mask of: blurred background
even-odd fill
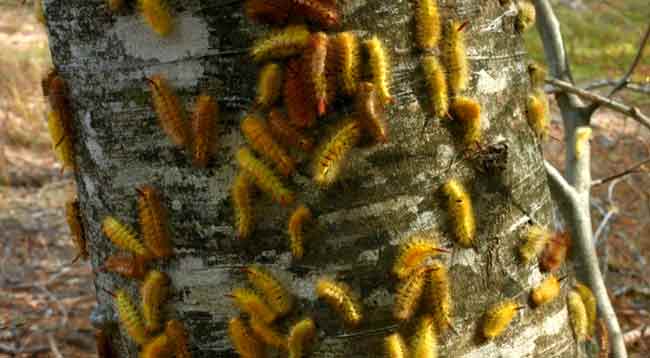
[[[93,272],[85,262],[71,263],[76,255],[63,214],[63,204],[75,193],[74,182],[70,173],[61,174],[61,167],[53,155],[46,122],[46,106],[39,82],[51,66],[46,30],[36,19],[33,2],[0,0],[0,356],[90,357],[95,354],[93,330],[87,319],[94,305]],[[598,248],[610,293],[624,331],[644,330],[650,323],[650,181],[647,164],[636,173],[594,188],[592,213]],[[634,58],[650,17],[648,0],[557,0],[552,2],[560,21],[576,84],[607,94],[611,87],[596,87],[606,79],[615,80],[621,77]],[[632,120],[602,108],[595,116],[592,125],[593,178],[597,179],[617,173],[650,156],[650,133]],[[650,48],[645,53],[633,77],[633,90],[623,90],[617,96],[621,101],[650,114]],[[553,107],[553,138],[544,145],[544,155],[558,167],[563,167],[564,146],[562,125],[552,94],[548,94]],[[525,33],[526,44],[531,58],[544,63],[543,49],[535,30]],[[633,357],[650,357],[650,336],[629,342],[628,348]]]

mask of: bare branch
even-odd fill
[[[610,86],[617,86],[619,83],[619,81],[610,79],[598,79],[580,86],[580,88],[587,90],[591,90],[603,87]],[[640,83],[636,82],[628,81],[624,84],[623,89],[626,89],[635,92],[646,94],[650,93],[650,85]],[[553,89],[553,93],[557,90]]]
[[[49,332],[47,336],[49,346],[53,356],[56,358],[63,358],[63,356],[58,348],[58,346],[55,338],[53,333]]]
[[[598,309],[607,324],[611,338],[612,356],[616,358],[626,358],[627,354],[623,337],[616,315],[608,295],[607,290],[600,271],[597,254],[592,241],[592,231],[589,211],[585,210],[579,194],[564,178],[560,172],[549,163],[545,161],[545,166],[550,183],[562,209],[567,221],[572,223],[573,241],[577,245],[576,256],[583,266],[586,274],[586,282],[593,292],[597,300]]]
[[[630,167],[626,169],[621,172],[599,179],[592,181],[592,186],[595,186],[603,184],[615,179],[623,177],[633,173],[637,173],[639,168],[646,164],[650,163],[650,158],[646,159],[636,163]]]
[[[583,98],[591,100],[594,103],[599,103],[613,110],[627,115],[634,119],[642,125],[649,129],[650,129],[650,119],[637,108],[628,106],[594,93],[578,88],[567,82],[552,78],[545,81],[561,89],[566,92],[575,94]]]
[[[28,354],[34,354],[49,351],[51,347],[42,345],[30,347],[22,348],[17,348],[13,346],[2,344],[0,344],[0,353],[4,353],[12,355],[15,355],[23,353]]]
[[[643,57],[643,53],[646,46],[650,37],[650,23],[648,26],[642,39],[632,64],[631,65],[628,70],[622,78],[618,82],[620,83],[609,93],[608,97],[612,97],[618,91],[626,86],[633,73],[640,62],[641,58]]]

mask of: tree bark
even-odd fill
[[[414,43],[413,2],[340,1],[344,16],[342,29],[356,31],[361,37],[380,36],[391,53],[393,105],[389,107],[390,143],[367,149],[356,149],[340,183],[320,191],[305,173],[291,179],[300,201],[317,214],[319,236],[308,245],[304,260],[292,262],[285,231],[290,208],[281,208],[261,196],[255,204],[257,227],[252,239],[242,243],[235,239],[229,189],[237,169],[233,153],[244,142],[237,124],[251,103],[258,69],[246,53],[253,40],[269,29],[252,25],[243,16],[240,1],[169,1],[176,17],[176,30],[167,40],[156,37],[132,10],[125,15],[111,15],[101,0],[44,0],[53,61],[70,87],[78,138],[76,179],[94,269],[117,250],[101,232],[101,219],[111,214],[137,228],[135,187],[150,183],[162,189],[170,212],[176,256],[158,266],[172,277],[174,292],[165,309],[166,318],[178,318],[189,328],[193,356],[234,356],[227,334],[227,320],[238,312],[225,295],[234,287],[247,285],[239,268],[252,263],[265,264],[284,279],[299,299],[299,307],[286,323],[310,314],[319,326],[319,341],[311,357],[380,357],[382,337],[375,330],[394,325],[391,312],[396,281],[389,273],[399,241],[418,231],[436,232],[453,252],[448,258],[455,309],[454,326],[458,333],[440,337],[441,355],[469,357],[575,357],[576,348],[567,317],[564,286],[562,296],[547,307],[522,310],[504,336],[486,344],[475,339],[483,313],[491,305],[503,299],[517,296],[526,305],[527,292],[544,278],[536,266],[523,267],[514,254],[529,217],[517,207],[523,207],[538,223],[551,224],[552,205],[540,149],[525,119],[525,97],[529,86],[521,37],[514,32],[515,5],[500,6],[498,1],[475,0],[439,1],[441,17],[470,21],[465,33],[472,72],[470,90],[465,94],[481,102],[485,143],[507,139],[510,156],[504,178],[489,178],[465,160],[452,123],[429,119],[426,129],[425,88]],[[174,148],[157,124],[145,78],[156,73],[166,74],[187,104],[203,90],[217,97],[221,106],[219,152],[213,165],[205,170],[194,169],[185,154]],[[473,198],[479,231],[476,251],[455,246],[440,188],[451,177],[465,182]],[[345,329],[326,306],[315,299],[314,281],[326,274],[348,283],[361,296],[367,316],[359,330]],[[125,287],[136,298],[138,283],[97,271],[96,281],[98,306],[108,321],[114,318],[113,298],[105,291]],[[112,336],[123,352],[135,356],[137,349],[123,331]],[[308,164],[299,169],[307,174]]]

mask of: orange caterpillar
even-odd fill
[[[126,330],[128,334],[136,343],[141,345],[146,343],[149,339],[149,337],[146,333],[142,319],[136,307],[125,290],[119,289],[115,295],[115,301],[117,306],[119,318],[121,323]]]
[[[399,286],[395,295],[395,301],[393,309],[393,315],[397,320],[404,321],[410,319],[414,314],[426,283],[426,273],[431,269],[427,267],[421,267],[411,275]]]
[[[63,164],[63,168],[67,167],[76,170],[74,147],[75,140],[73,122],[73,114],[69,100],[68,93],[68,88],[63,78],[53,71],[45,78],[49,81],[47,85],[47,95],[51,109],[48,119],[48,127],[52,138],[54,151]]]
[[[140,354],[140,358],[162,358],[171,357],[173,353],[173,347],[172,343],[167,335],[163,333],[157,336],[149,341],[144,345]]]
[[[262,162],[253,155],[250,150],[245,147],[238,150],[236,155],[238,163],[241,169],[251,176],[257,186],[263,191],[272,197],[277,202],[284,206],[291,204],[295,199],[294,193],[285,187],[285,186],[275,174]]]
[[[262,322],[269,323],[273,321],[277,318],[277,313],[273,311],[261,297],[254,291],[244,288],[235,288],[229,296],[234,300],[235,305],[242,311],[253,317],[259,318]]]
[[[156,258],[167,258],[173,256],[173,251],[171,239],[171,233],[169,227],[167,210],[163,203],[160,195],[156,188],[150,185],[144,185],[137,189],[138,197],[138,215],[144,244],[153,254]]]
[[[448,252],[441,248],[436,238],[431,235],[419,234],[414,234],[401,244],[399,248],[399,252],[396,258],[392,271],[400,279],[405,279],[408,277],[423,264],[425,259],[437,255],[441,252]]]
[[[427,55],[422,58],[422,64],[424,76],[429,94],[429,99],[433,108],[433,114],[439,118],[443,118],[447,116],[449,109],[449,101],[445,70],[442,65],[434,55]]]
[[[384,343],[386,354],[388,358],[407,358],[409,355],[408,349],[401,335],[396,332],[384,338]]]
[[[246,0],[244,4],[244,11],[247,17],[254,22],[278,25],[282,24],[286,22],[292,5],[291,0]]]
[[[252,183],[247,174],[240,172],[234,180],[231,190],[231,195],[233,207],[235,214],[235,228],[238,239],[247,239],[250,235],[253,229],[253,210],[251,202],[252,188]]]
[[[318,25],[326,28],[330,28],[338,25],[340,16],[336,4],[331,1],[307,0],[292,0],[293,4],[292,15],[305,18],[310,21]]]
[[[72,235],[73,242],[78,252],[77,257],[73,260],[75,261],[79,258],[86,260],[90,257],[87,248],[87,242],[85,237],[81,220],[81,215],[79,201],[76,199],[65,203],[65,216]]]
[[[379,99],[374,84],[367,82],[362,82],[358,85],[355,100],[355,109],[361,124],[374,142],[381,143],[388,143],[388,126],[385,117],[383,104]]]
[[[95,332],[96,347],[97,353],[98,358],[112,358],[116,357],[116,353],[113,349],[110,336],[104,329],[100,329]]]
[[[472,99],[462,96],[458,96],[453,99],[450,109],[453,118],[459,121],[463,127],[463,141],[466,146],[472,148],[478,147],[480,145],[482,134],[480,113],[481,111],[481,107],[479,103]]]
[[[330,185],[337,180],[350,150],[358,144],[361,134],[361,128],[359,123],[354,117],[349,117],[342,122],[337,128],[319,147],[313,160],[313,180],[319,185],[325,187]]]
[[[316,326],[311,318],[305,318],[291,327],[288,338],[289,358],[299,358],[307,356],[310,349],[313,344],[316,337]]]
[[[309,95],[308,88],[302,75],[302,69],[301,60],[294,58],[288,61],[286,69],[286,76],[283,91],[283,97],[289,119],[296,127],[303,128],[313,127],[316,117],[316,105],[313,101],[313,97]]]
[[[174,353],[177,358],[191,358],[191,354],[189,351],[189,346],[188,341],[187,332],[184,326],[180,321],[176,320],[171,320],[166,322],[165,327],[165,333],[169,338],[172,343]]]
[[[584,304],[586,310],[588,321],[588,329],[587,331],[589,336],[593,336],[595,333],[597,314],[597,301],[590,288],[582,283],[578,282],[575,286],[575,290],[580,296]]]
[[[126,250],[144,258],[148,258],[152,257],[151,252],[141,243],[137,240],[134,232],[130,227],[120,222],[112,216],[109,216],[103,219],[102,226],[103,232],[115,245],[124,250]]]
[[[286,177],[292,174],[295,170],[295,165],[292,158],[288,154],[283,147],[278,144],[271,135],[269,128],[263,120],[255,115],[248,114],[242,121],[240,127],[242,132],[253,149],[258,153],[264,156],[272,161],[279,172]]]
[[[354,295],[349,286],[341,282],[336,282],[326,278],[320,278],[316,285],[316,293],[319,298],[323,299],[339,313],[343,318],[346,324],[355,327],[360,323],[363,317],[362,308],[360,302]]]
[[[412,347],[413,357],[437,357],[438,353],[438,348],[437,333],[434,324],[434,318],[430,315],[426,314],[421,318],[417,326],[413,340]]]
[[[424,50],[430,50],[436,48],[440,38],[441,32],[440,16],[439,16],[437,4],[437,0],[419,0],[417,6],[415,17],[417,33],[416,39],[419,47]]]
[[[142,308],[145,330],[149,333],[159,332],[162,326],[161,317],[161,307],[167,299],[169,292],[169,285],[170,279],[166,274],[156,270],[150,270],[146,276],[140,290],[142,298]]]
[[[452,220],[454,235],[458,243],[464,248],[473,247],[476,234],[476,225],[470,195],[459,181],[452,179],[443,185],[443,191],[448,199],[448,211]]]
[[[428,274],[429,283],[432,307],[432,314],[438,332],[443,333],[449,328],[452,327],[452,319],[453,311],[452,300],[449,277],[447,268],[441,263],[436,261],[431,265],[431,269]]]
[[[286,288],[272,273],[261,266],[257,265],[252,265],[244,269],[250,282],[261,292],[262,292],[266,300],[270,305],[272,309],[276,312],[278,316],[283,316],[290,312],[293,306],[294,299],[290,292]]]
[[[329,40],[327,35],[323,32],[319,32],[311,35],[308,45],[303,54],[302,60],[303,62],[303,72],[311,94],[316,105],[317,113],[320,117],[325,114],[326,108],[333,96],[327,95],[334,92],[329,87],[326,70],[326,64]]]
[[[372,77],[372,81],[375,86],[378,96],[384,104],[395,101],[390,93],[390,61],[387,52],[379,38],[374,36],[370,39],[365,41],[365,46],[368,52],[370,71]]]
[[[219,107],[217,101],[211,96],[204,94],[198,97],[196,101],[191,123],[193,137],[192,146],[192,162],[194,166],[203,168],[207,166],[209,160],[215,151],[216,147],[217,122],[219,115]]]
[[[567,253],[571,244],[571,240],[568,231],[563,233],[557,233],[553,238],[549,240],[541,257],[540,262],[540,268],[546,272],[552,272],[558,270],[567,257]]]
[[[232,318],[229,322],[229,334],[233,347],[242,358],[256,358],[265,356],[264,349],[264,345],[253,336],[249,328],[241,318]]]
[[[559,295],[560,291],[560,282],[555,275],[551,274],[538,286],[532,290],[531,295],[531,300],[536,307],[543,305],[552,301]]]
[[[256,41],[251,50],[251,56],[255,62],[262,62],[274,59],[281,59],[300,54],[308,44],[310,36],[309,30],[303,25],[292,25],[280,30],[276,31],[266,38]]]
[[[138,0],[139,9],[142,16],[152,30],[157,34],[164,37],[169,35],[174,30],[174,21],[167,3],[163,0]]]
[[[518,310],[522,309],[523,307],[514,301],[510,300],[505,301],[493,306],[486,312],[482,328],[483,337],[489,340],[500,336],[509,326],[516,314]]]
[[[310,223],[313,219],[310,209],[303,205],[300,205],[291,215],[288,222],[288,231],[290,242],[291,250],[294,258],[300,259],[304,256],[305,226]]]
[[[147,79],[150,85],[153,105],[161,127],[175,145],[181,147],[187,147],[190,142],[190,129],[183,106],[173,89],[162,75],[158,74]]]
[[[351,32],[340,32],[331,41],[333,52],[336,56],[335,60],[338,62],[336,67],[340,71],[339,76],[339,86],[344,94],[351,96],[355,94],[359,79],[361,62],[358,38]]]
[[[57,158],[62,164],[62,171],[66,168],[70,168],[74,171],[76,167],[74,148],[71,140],[71,136],[65,132],[65,128],[62,123],[60,114],[56,111],[51,111],[48,115],[48,127],[52,142],[52,148]]]
[[[447,76],[449,91],[452,97],[458,95],[467,88],[469,80],[469,72],[470,70],[466,52],[464,34],[463,30],[467,23],[461,24],[453,20],[449,20],[446,24],[444,32],[442,47],[443,59],[446,66],[448,77]]]
[[[111,255],[105,262],[101,270],[102,271],[116,273],[125,277],[139,280],[143,279],[146,273],[146,263],[141,257],[137,256],[115,255]]]
[[[250,326],[254,335],[260,339],[264,343],[272,347],[284,350],[288,350],[287,343],[287,338],[282,335],[278,333],[277,329],[263,322],[256,317],[251,317],[250,322]]]
[[[279,109],[272,109],[269,113],[267,120],[268,126],[272,136],[286,146],[298,148],[305,152],[309,153],[313,150],[314,146],[313,140],[309,137],[305,135],[291,125],[285,115]]]
[[[257,84],[257,93],[255,103],[262,108],[267,108],[273,105],[277,101],[280,96],[282,87],[283,78],[282,67],[276,63],[267,63],[260,71]]]

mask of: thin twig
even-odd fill
[[[21,348],[17,348],[13,346],[2,344],[0,344],[0,353],[4,353],[12,355],[15,355],[23,353],[30,354],[45,352],[50,350],[50,346],[43,346],[43,345]]]
[[[400,326],[396,324],[395,324],[375,329],[339,335],[331,337],[333,339],[345,339],[377,335],[386,333],[387,332],[396,330]]]
[[[579,88],[567,82],[552,78],[545,81],[559,88],[568,93],[572,93],[582,98],[587,99],[595,103],[599,103],[613,110],[627,115],[634,119],[642,125],[649,129],[650,129],[650,119],[636,107],[632,107],[594,93]]]
[[[50,333],[47,334],[48,343],[53,356],[56,358],[63,358],[63,356],[59,350],[57,344],[55,337],[54,339],[54,334],[50,332]]]
[[[612,86],[616,86],[620,83],[616,80],[610,79],[601,79],[597,80],[578,86],[581,88],[588,91],[596,89],[603,87]],[[636,82],[627,81],[623,88],[632,91],[646,94],[650,93],[650,87],[649,85]]]
[[[610,98],[617,92],[626,86],[639,63],[643,56],[644,50],[647,44],[650,37],[650,25],[649,23],[644,35],[638,48],[638,50],[632,63],[623,77],[618,81],[619,83],[616,87],[612,89],[608,96]]]
[[[638,172],[637,169],[642,166],[646,164],[650,163],[650,158],[648,158],[636,163],[627,169],[623,171],[609,176],[604,178],[599,179],[592,181],[592,187],[603,184],[612,180],[634,173]]]

